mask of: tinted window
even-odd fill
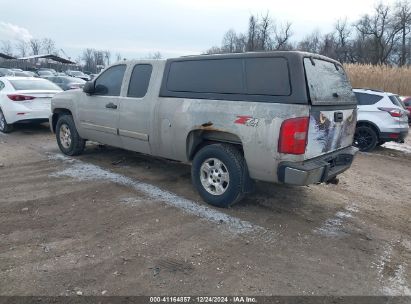
[[[373,95],[375,94],[361,93],[355,92],[355,95],[357,99],[359,105],[372,105],[376,103],[382,99],[383,97],[384,96]]]
[[[209,93],[238,94],[244,93],[243,82],[243,72],[242,59],[226,59],[222,60],[194,60],[190,61],[174,62],[171,64],[167,86],[170,91],[181,92]]]
[[[208,93],[225,94],[267,95],[278,96],[289,96],[291,91],[287,61],[283,58],[249,58],[245,59],[240,58],[236,59],[196,60],[171,63],[167,85],[167,89],[171,91],[178,92]]]
[[[291,94],[290,82],[287,61],[283,58],[252,58],[245,60],[246,68],[246,82],[247,94],[262,95],[274,95],[286,96]]]
[[[152,71],[152,66],[148,64],[139,64],[134,67],[132,73],[128,90],[128,94],[127,95],[128,97],[132,97],[141,98],[145,96],[147,92],[149,84]]]
[[[125,65],[118,65],[109,68],[100,75],[95,81],[96,95],[113,96],[119,96],[121,91],[121,87],[126,67]]]
[[[356,99],[354,94],[353,94],[351,85],[342,67],[331,62],[318,59],[305,58],[304,63],[310,96],[312,104],[342,104],[340,103],[349,104],[356,104]]]
[[[411,100],[407,100],[409,101],[405,101],[404,104],[408,107],[410,107],[411,105]]]
[[[10,80],[11,85],[13,86],[15,90],[56,90],[61,91],[61,88],[56,85],[50,81],[45,79],[25,79],[23,80]]]
[[[2,90],[5,86],[3,82],[1,80],[0,82],[0,90]]]

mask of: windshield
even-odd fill
[[[310,58],[305,58],[304,62],[309,92],[312,104],[328,105],[341,104],[356,104],[357,102],[350,83],[343,69],[340,65],[328,61]]]
[[[43,79],[20,79],[18,80],[10,80],[10,82],[15,89],[16,90],[56,90],[61,91],[61,89],[53,83],[47,80]]]

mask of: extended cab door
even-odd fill
[[[86,138],[114,146],[121,146],[121,141],[118,132],[118,124],[120,105],[120,97],[122,85],[126,68],[125,64],[112,66],[103,72],[95,81],[95,93],[91,95],[84,93],[81,96],[78,111],[78,116]]]
[[[121,138],[123,148],[143,153],[150,154],[149,135],[150,122],[153,104],[153,90],[148,88],[152,86],[150,81],[153,73],[153,66],[148,63],[139,63],[131,67],[130,76],[126,79],[130,79],[126,95],[121,100],[121,108],[119,122],[119,134]]]

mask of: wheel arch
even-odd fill
[[[69,109],[63,108],[57,108],[53,110],[52,118],[51,123],[51,128],[54,133],[56,132],[56,127],[58,119],[61,115],[72,115],[72,113]]]
[[[362,121],[358,121],[356,125],[357,127],[362,126],[368,126],[372,128],[376,133],[378,138],[379,139],[381,131],[380,130],[376,124],[370,121],[364,120],[360,120]]]
[[[187,158],[190,162],[194,158],[195,154],[203,147],[215,143],[224,143],[236,145],[241,151],[241,153],[244,153],[243,149],[243,145],[241,139],[236,135],[232,133],[223,131],[215,130],[211,130],[197,129],[189,132],[187,136],[186,143],[186,152]]]

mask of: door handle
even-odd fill
[[[109,109],[117,109],[117,105],[114,105],[116,104],[109,102],[111,103],[106,104],[106,106],[105,107]]]
[[[335,112],[334,115],[334,121],[337,122],[342,122],[343,120],[343,113],[341,112]]]

